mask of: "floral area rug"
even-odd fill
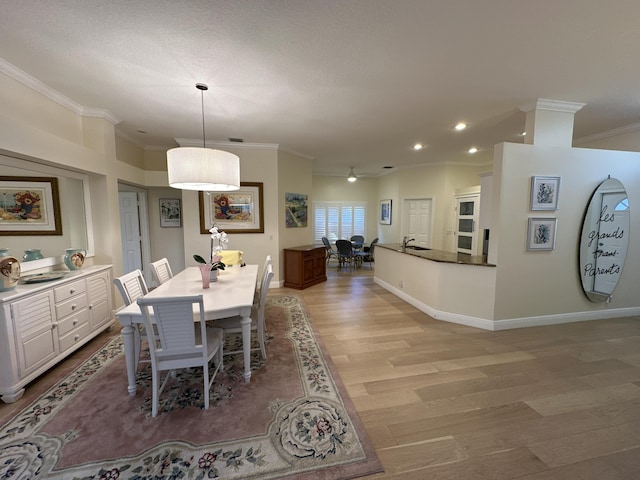
[[[252,378],[249,384],[242,379],[242,355],[228,356],[212,387],[210,409],[204,410],[201,369],[179,371],[170,379],[161,396],[158,417],[151,418],[151,369],[149,364],[140,364],[137,376],[137,394],[128,396],[122,341],[119,335],[68,376],[64,378],[0,428],[0,478],[24,479],[296,479],[345,480],[382,471],[381,466],[340,380],[321,343],[316,337],[301,299],[295,296],[275,296],[267,298],[266,319],[268,337],[266,362],[258,352],[252,355]],[[241,341],[239,336],[227,335],[226,351],[239,350]]]

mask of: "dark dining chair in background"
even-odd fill
[[[364,236],[360,235],[354,235],[352,236],[351,236],[350,240],[352,243],[354,249],[358,251],[362,249],[364,244],[365,240]]]
[[[334,257],[338,259],[339,257],[337,250],[336,250],[331,246],[330,242],[327,237],[322,237],[322,241],[326,249],[326,259],[327,263],[329,262],[330,258]]]
[[[356,265],[356,256],[354,251],[352,242],[348,240],[341,239],[336,241],[336,245],[338,256],[339,268],[346,264],[350,265],[352,267]]]
[[[368,262],[370,269],[373,261],[374,263],[375,247],[379,239],[375,238],[369,246],[364,246],[362,252],[357,252],[361,262]]]

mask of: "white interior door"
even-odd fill
[[[128,273],[137,269],[142,270],[142,252],[140,228],[140,219],[138,205],[138,196],[136,192],[119,192],[120,218],[122,248],[124,273]]]
[[[404,217],[403,228],[403,236],[415,239],[414,244],[428,248],[432,248],[432,199],[405,199],[403,206]]]
[[[456,243],[458,252],[475,255],[479,253],[478,246],[478,226],[480,195],[463,196],[456,197]]]

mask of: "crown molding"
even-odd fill
[[[640,131],[640,122],[638,122],[614,129],[590,135],[574,139],[574,145],[579,145],[608,138],[614,137],[626,134],[633,133]]]
[[[315,157],[305,154],[296,151],[283,147],[279,147],[278,150],[284,152],[304,158],[308,160],[315,160]]]
[[[84,107],[80,107],[80,115],[87,117],[94,117],[103,119],[107,121],[113,125],[115,125],[121,122],[121,120],[107,110],[92,108]]]
[[[114,125],[121,122],[118,118],[106,110],[84,107],[46,85],[39,80],[11,64],[0,57],[0,72],[12,78],[20,83],[73,112],[81,116],[95,117],[104,119]]]
[[[519,107],[520,110],[527,113],[533,110],[544,110],[568,113],[575,113],[583,108],[587,104],[575,102],[570,102],[540,98],[535,102]]]

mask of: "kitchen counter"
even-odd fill
[[[470,255],[462,253],[457,253],[431,249],[421,249],[425,247],[412,248],[411,244],[404,250],[401,244],[378,244],[375,248],[383,248],[436,262],[469,265],[493,267],[497,265],[488,263],[486,256],[480,255]]]
[[[427,314],[433,318],[491,330],[494,328],[493,318],[496,277],[498,268],[488,263],[482,257],[435,250],[427,250],[403,249],[401,244],[384,244],[376,246],[375,255],[375,271],[374,282]]]

